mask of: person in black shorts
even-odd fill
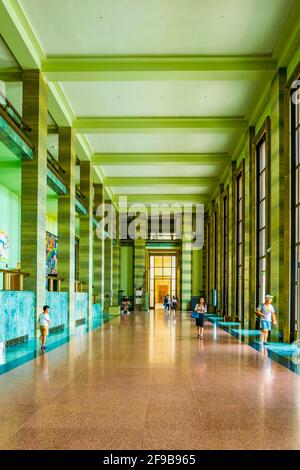
[[[205,303],[205,301],[203,297],[201,297],[198,304],[195,307],[195,311],[199,313],[199,317],[197,318],[196,319],[196,323],[198,334],[198,338],[200,337],[202,340],[204,333],[204,327],[205,317],[205,313],[207,313],[207,307]]]

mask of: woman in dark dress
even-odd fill
[[[207,307],[205,303],[205,301],[203,297],[201,297],[198,304],[195,307],[195,311],[199,313],[199,317],[197,318],[196,319],[196,323],[198,334],[198,338],[200,337],[202,340],[204,333],[204,327],[205,317],[205,313],[207,313]]]

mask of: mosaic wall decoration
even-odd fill
[[[7,263],[9,259],[9,242],[8,235],[6,232],[2,231],[0,231],[0,262],[5,263]]]
[[[57,274],[57,242],[58,238],[54,235],[49,232],[46,232],[46,269],[47,275],[53,275]]]

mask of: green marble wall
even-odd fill
[[[64,325],[64,329],[68,329],[69,325],[69,310],[68,312],[69,304],[69,296],[68,292],[46,292],[46,303],[50,308],[49,312],[51,323],[51,328],[59,326]]]
[[[86,292],[80,293],[76,292],[74,295],[74,315],[75,321],[83,321],[84,319],[84,323],[87,324],[88,320],[88,295]]]
[[[26,336],[28,336],[28,339],[33,339],[35,335],[35,296],[34,292],[30,292],[24,291],[20,292],[12,291],[0,291],[0,341],[7,341]]]

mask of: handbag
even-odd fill
[[[199,313],[194,311],[192,311],[191,314],[191,318],[196,319],[200,318],[199,317]]]

